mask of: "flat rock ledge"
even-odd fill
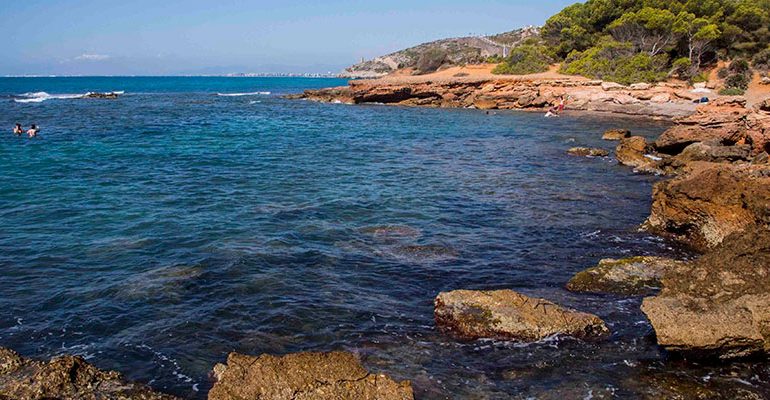
[[[684,266],[685,262],[659,257],[647,257],[642,256],[622,259],[604,259],[596,266],[580,272],[571,279],[565,287],[569,290],[575,292],[604,293],[631,296],[649,295],[662,287],[662,279],[665,273]]]
[[[334,400],[345,399],[368,400],[413,400],[413,392],[409,381],[397,382],[384,375],[370,373],[361,364],[354,354],[343,352],[316,353],[304,352],[282,356],[262,355],[258,357],[232,353],[228,356],[227,364],[217,364],[214,368],[215,384],[209,393],[209,400],[255,399],[266,400]]]
[[[565,308],[543,299],[529,297],[510,290],[484,291],[457,290],[441,293],[436,297],[434,314],[437,327],[442,331],[463,340],[472,340],[484,338],[533,342],[555,335],[564,335],[584,339],[592,339],[601,338],[609,334],[609,330],[601,319],[594,315]]]
[[[642,310],[652,323],[659,344],[668,350],[695,357],[731,359],[749,356],[770,354],[770,230],[757,227],[746,232],[731,235],[720,245],[692,264],[667,274],[663,280],[664,288],[659,296],[644,299]]]
[[[60,400],[100,400],[104,399],[129,400],[175,400],[175,397],[154,392],[145,386],[126,381],[119,373],[112,371],[107,372],[100,370],[88,363],[82,357],[70,356],[55,357],[49,361],[36,361],[25,358],[11,350],[0,347],[0,399],[27,400],[55,399]]]

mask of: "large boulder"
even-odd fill
[[[0,348],[0,399],[29,400],[55,399],[62,400],[94,400],[111,399],[134,400],[172,400],[176,397],[154,392],[145,386],[126,381],[119,373],[113,371],[107,372],[98,369],[88,363],[82,357],[66,356],[54,358],[49,361],[38,361],[27,359],[8,349]]]
[[[664,278],[664,288],[659,296],[645,299],[642,308],[654,327],[659,344],[669,350],[696,356],[706,356],[726,359],[770,353],[770,231],[764,227],[755,227],[745,232],[732,235],[719,246],[692,264],[668,273]]]
[[[606,293],[633,296],[649,294],[661,287],[661,280],[665,273],[682,266],[683,262],[666,258],[656,257],[633,257],[622,259],[604,259],[596,266],[583,271],[575,275],[566,286],[568,290],[576,292]]]
[[[304,352],[282,356],[262,355],[258,357],[232,353],[228,357],[227,364],[217,364],[214,368],[215,383],[209,394],[209,400],[255,399],[266,400],[327,400],[349,399],[372,400],[410,400],[414,399],[411,384],[407,381],[399,383],[382,374],[374,374],[367,371],[353,354],[345,352],[315,353]]]
[[[681,242],[699,251],[705,251],[719,244],[730,234],[742,231],[754,225],[767,225],[770,221],[770,165],[731,164],[700,162],[690,162],[683,168],[683,172],[674,179],[657,183],[653,190],[653,202],[650,216],[645,223],[645,227],[652,232]]]
[[[537,341],[553,335],[565,335],[586,339],[602,337],[610,333],[601,318],[594,315],[564,308],[544,299],[531,298],[510,290],[484,291],[457,290],[441,293],[436,297],[434,313],[437,326],[442,331],[462,339],[469,340],[488,338],[504,340],[516,340],[530,342]]]

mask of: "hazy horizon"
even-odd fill
[[[233,73],[335,73],[356,62],[432,40],[475,34],[494,34],[530,25],[540,25],[551,15],[574,1],[559,0],[533,6],[529,2],[518,0],[476,3],[428,0],[417,4],[396,0],[382,5],[337,0],[321,5],[307,1],[276,5],[265,1],[253,2],[226,0],[213,5],[203,0],[155,2],[139,0],[130,4],[92,0],[76,0],[62,4],[49,0],[7,3],[0,11],[0,16],[7,21],[19,21],[20,29],[6,29],[7,40],[0,44],[4,56],[0,62],[0,75],[211,75]]]

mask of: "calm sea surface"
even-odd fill
[[[649,213],[651,187],[656,178],[635,175],[610,159],[569,158],[564,150],[579,145],[612,148],[614,143],[599,140],[604,129],[622,127],[647,136],[661,133],[666,124],[613,117],[577,114],[546,120],[541,114],[404,108],[373,105],[352,106],[284,100],[279,95],[341,84],[345,81],[325,79],[234,78],[0,78],[0,330],[0,345],[39,358],[68,353],[82,355],[101,368],[114,369],[163,391],[191,398],[204,398],[211,383],[208,372],[231,351],[253,354],[343,349],[358,353],[368,368],[412,380],[419,398],[637,398],[662,381],[698,385],[725,393],[747,390],[768,395],[768,367],[759,363],[720,368],[668,361],[655,345],[637,299],[567,293],[562,286],[576,272],[604,258],[645,254],[678,255],[677,249],[636,229]],[[461,343],[437,333],[433,323],[433,299],[441,290],[510,288],[600,315],[615,334],[599,344],[557,338],[530,345],[489,341]],[[33,140],[10,134],[14,122],[41,125],[41,136]],[[125,91],[117,101],[68,98],[89,91]]]

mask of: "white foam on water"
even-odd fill
[[[217,96],[230,97],[235,97],[252,96],[265,95],[269,95],[272,93],[268,91],[260,91],[258,92],[236,93],[217,93]]]
[[[57,94],[53,95],[43,91],[40,92],[31,92],[18,95],[19,98],[14,99],[14,102],[19,103],[41,103],[47,100],[56,100],[79,99],[84,98],[94,92],[88,92],[84,94]],[[125,93],[125,91],[110,91],[103,94],[110,94],[121,95]]]

